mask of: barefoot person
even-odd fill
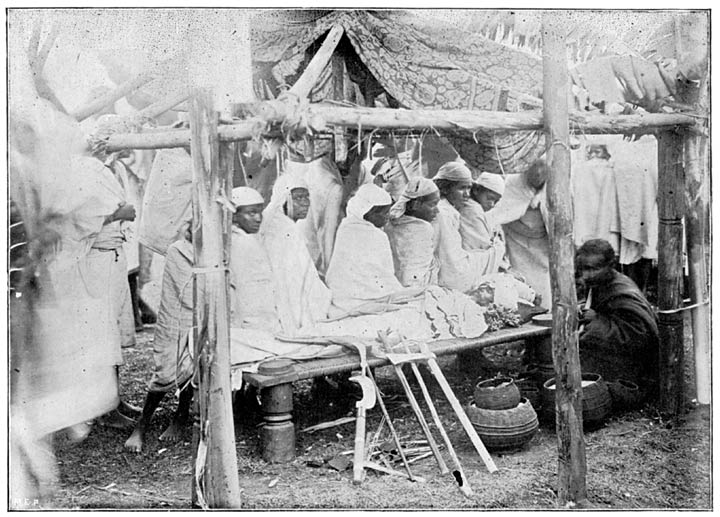
[[[141,415],[132,434],[125,443],[125,449],[134,452],[141,452],[145,438],[145,434],[154,413],[168,391],[173,391],[181,387],[178,407],[171,424],[160,437],[160,440],[175,440],[183,426],[187,421],[192,394],[190,383],[193,371],[193,366],[188,347],[188,337],[192,327],[193,290],[192,283],[193,249],[188,233],[187,237],[170,244],[166,253],[160,303],[157,315],[153,345],[153,358],[155,367]]]
[[[142,415],[131,437],[126,441],[125,448],[135,452],[141,452],[144,441],[145,433],[154,412],[162,400],[166,392],[182,386],[178,408],[171,424],[160,437],[160,440],[175,441],[187,422],[192,393],[189,383],[192,373],[192,361],[188,353],[187,342],[192,322],[192,266],[193,254],[192,245],[187,238],[173,243],[168,249],[154,343],[155,372],[151,382]],[[274,330],[279,327],[274,298],[273,281],[268,259],[257,237],[262,219],[263,198],[256,190],[246,187],[236,187],[232,193],[232,202],[235,207],[233,218],[230,277],[231,297],[231,326],[241,328],[260,328]]]

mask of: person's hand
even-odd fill
[[[133,221],[136,217],[136,212],[134,206],[131,204],[125,203],[120,205],[113,215],[113,220],[129,221]]]
[[[581,311],[580,320],[581,323],[585,324],[589,323],[597,318],[597,313],[592,309],[586,309]]]

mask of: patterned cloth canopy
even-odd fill
[[[408,22],[408,13],[387,11],[276,11],[263,16],[264,23],[253,24],[252,40],[256,92],[261,99],[278,93],[272,90],[282,83],[292,84],[322,42],[323,35],[338,23],[343,26],[346,35],[337,50],[343,55],[351,78],[373,96],[385,91],[398,106],[411,109],[456,109],[491,110],[502,91],[507,97],[506,109],[513,111],[529,108],[522,99],[539,96],[542,85],[542,62],[539,57],[495,42],[473,33],[453,34],[443,37],[423,31],[421,25]],[[509,173],[522,172],[544,152],[544,134],[538,131],[477,133],[459,132],[444,132],[461,157],[476,169]],[[311,95],[312,102],[333,98],[332,66],[328,66]]]

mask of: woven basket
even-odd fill
[[[530,442],[537,431],[539,426],[537,415],[531,404],[524,398],[515,408],[501,410],[491,410],[478,408],[475,404],[471,403],[466,410],[470,421],[486,447],[489,451],[498,452],[506,452],[520,449]]]

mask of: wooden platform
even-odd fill
[[[294,364],[291,371],[285,374],[268,376],[257,373],[244,373],[243,380],[259,388],[267,388],[281,384],[290,383],[300,380],[360,369],[359,356],[348,351],[347,355],[339,357],[301,361]],[[464,339],[460,338],[431,341],[429,345],[430,350],[437,356],[455,354],[462,351],[477,350],[491,346],[520,340],[533,341],[550,336],[551,332],[550,328],[528,323],[517,328],[508,328],[486,333],[475,339]],[[370,367],[389,366],[390,362],[386,359],[368,355],[368,362]],[[411,350],[416,353],[420,350]]]
[[[263,457],[270,462],[286,462],[294,459],[294,425],[292,421],[292,383],[296,381],[360,369],[359,355],[349,352],[345,355],[331,358],[299,361],[282,373],[271,375],[265,375],[258,373],[243,373],[243,380],[261,389],[261,396],[265,423],[262,434]],[[454,354],[466,351],[478,350],[495,345],[522,340],[531,351],[536,344],[551,336],[550,328],[529,323],[517,328],[509,328],[487,333],[475,339],[448,339],[429,342],[429,349],[437,356]],[[371,368],[389,365],[389,360],[368,354],[368,363]],[[411,352],[420,352],[412,347]]]

